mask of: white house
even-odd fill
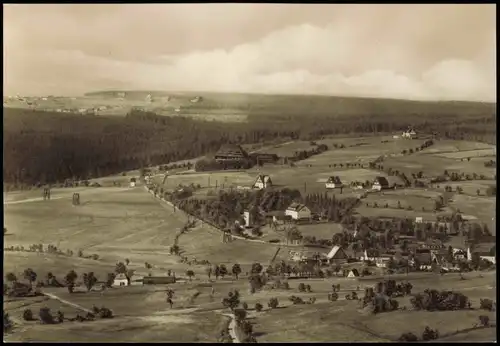
[[[326,188],[329,189],[333,189],[342,187],[343,185],[339,177],[337,176],[333,176],[329,177],[325,184]]]
[[[297,203],[293,203],[285,210],[285,215],[290,217],[295,220],[310,219],[311,217],[311,211],[308,207],[303,204]]]
[[[264,189],[272,186],[272,182],[270,176],[268,175],[259,175],[253,185],[253,188],[258,189]]]
[[[411,139],[415,137],[416,136],[416,132],[412,129],[410,130],[404,131],[402,134],[402,138]]]
[[[114,286],[120,287],[123,286],[128,286],[128,280],[125,274],[121,273],[119,274],[117,274],[114,280],[113,285]]]
[[[254,225],[255,221],[255,217],[258,212],[258,210],[255,206],[248,209],[243,212],[243,218],[245,222],[245,227],[251,227]]]
[[[374,181],[372,186],[372,190],[376,191],[380,191],[383,189],[388,189],[389,187],[389,183],[386,177],[378,176],[380,177],[376,177]]]
[[[423,223],[423,217],[416,217],[415,219],[415,223]]]
[[[174,111],[176,112],[180,112],[181,111],[181,107],[179,106],[177,109],[176,107]]]
[[[136,186],[136,178],[131,178],[130,181],[130,187],[132,188]]]

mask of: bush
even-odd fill
[[[49,308],[43,307],[45,308],[41,308],[39,312],[39,318],[41,323],[44,324],[53,324],[54,322],[53,316],[51,315],[50,310]]]
[[[99,316],[100,318],[105,319],[113,318],[113,314],[111,310],[105,307],[102,307],[99,311]]]
[[[398,340],[398,341],[403,342],[416,342],[418,341],[418,337],[414,334],[410,332],[406,333],[403,333]]]
[[[480,316],[479,317],[479,321],[481,326],[487,327],[489,326],[489,322],[490,320],[488,316],[482,315]]]
[[[278,307],[279,303],[278,299],[276,298],[271,298],[268,303],[268,307],[272,309],[274,309]]]
[[[258,312],[262,311],[263,307],[263,305],[259,303],[256,303],[255,306],[255,310]]]
[[[242,306],[244,310],[248,310],[248,305],[245,301],[243,304],[242,302]]]
[[[247,314],[246,310],[242,309],[235,309],[234,312],[235,319],[238,321],[241,321],[245,319],[247,315]]]
[[[438,339],[439,335],[439,334],[438,330],[432,330],[432,329],[428,327],[427,326],[422,334],[422,340],[425,341],[435,340]]]
[[[413,296],[410,301],[412,305],[415,310],[421,310],[434,311],[436,310],[443,311],[465,309],[468,305],[469,302],[468,297],[461,293],[457,293],[450,291],[445,291],[439,292],[436,290],[430,290],[426,289],[423,293],[419,293]]]
[[[29,309],[25,309],[23,312],[23,319],[26,321],[33,321],[34,319],[33,312]]]
[[[494,309],[494,302],[490,299],[480,299],[480,309],[491,311],[495,310]]]
[[[306,285],[304,283],[300,283],[298,286],[298,291],[301,292],[305,292],[306,290]]]

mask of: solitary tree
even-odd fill
[[[237,281],[238,279],[239,274],[242,272],[240,265],[237,263],[233,265],[232,269],[232,273],[235,277]]]
[[[28,268],[24,271],[23,276],[24,274],[24,278],[28,280],[30,284],[30,287],[32,287],[32,284],[35,280],[36,282],[37,274],[30,268]]]
[[[14,273],[10,272],[8,273],[7,273],[5,277],[7,281],[11,282],[15,282],[17,281],[17,277]]]
[[[90,272],[88,273],[84,273],[83,276],[83,280],[86,287],[89,292],[96,283],[97,283],[98,279],[95,277],[94,272]]]
[[[212,266],[207,266],[205,270],[205,271],[207,275],[209,280],[211,279],[211,277],[213,270]]]
[[[65,280],[68,290],[69,293],[73,293],[75,282],[78,276],[76,272],[73,270],[72,270],[65,276]]]
[[[193,270],[187,270],[186,274],[189,278],[190,281],[192,281],[192,279],[195,275]]]

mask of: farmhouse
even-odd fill
[[[340,179],[340,177],[336,176],[332,176],[327,180],[325,185],[327,189],[333,189],[342,187],[343,185]]]
[[[223,145],[215,155],[215,159],[217,162],[234,161],[240,161],[248,158],[248,155],[242,147],[238,145],[230,144],[226,144],[228,145]]]
[[[348,258],[348,256],[344,250],[339,246],[335,245],[331,250],[326,256],[329,262],[332,263],[343,263],[347,262]]]
[[[124,286],[128,286],[128,280],[125,274],[121,273],[115,277],[113,284],[113,286],[119,286],[117,287]]]
[[[372,190],[380,191],[384,189],[388,189],[389,187],[389,183],[386,177],[379,176],[375,178],[375,179],[372,186]]]
[[[253,185],[253,188],[258,189],[265,189],[272,186],[272,182],[270,176],[268,175],[259,175]]]
[[[402,138],[409,139],[415,138],[416,136],[416,132],[412,129],[408,129],[408,130],[403,132],[402,134]]]
[[[347,278],[354,278],[359,277],[359,273],[357,269],[353,268],[355,269],[350,270],[347,275]]]
[[[285,213],[286,216],[290,216],[293,220],[297,220],[310,219],[311,217],[311,211],[308,207],[303,204],[293,202],[286,210]]]
[[[324,253],[322,253],[311,251],[290,251],[289,253],[291,261],[304,263],[319,262],[324,262],[326,258],[325,257]]]
[[[404,188],[405,184],[401,178],[394,176],[385,177],[379,176],[375,178],[375,179],[372,186],[372,190],[380,191],[382,190],[389,189]]]

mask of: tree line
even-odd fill
[[[485,140],[494,135],[496,116],[494,106],[486,105],[476,105],[448,114],[450,108],[439,109],[429,106],[422,108],[422,113],[405,116],[398,115],[379,110],[370,111],[368,115],[361,113],[355,116],[335,115],[331,112],[308,116],[291,112],[285,115],[275,110],[272,116],[265,116],[265,111],[250,115],[246,124],[194,120],[184,117],[167,117],[135,110],[123,117],[100,117],[8,108],[4,108],[4,164],[3,168],[4,182],[14,186],[53,183],[69,178],[84,179],[113,174],[150,165],[166,164],[180,160],[198,157],[218,150],[221,145],[231,143],[245,144],[272,141],[278,138],[296,140],[313,140],[329,135],[359,133],[381,133],[405,130],[410,122],[420,132],[435,132],[446,138]]]

